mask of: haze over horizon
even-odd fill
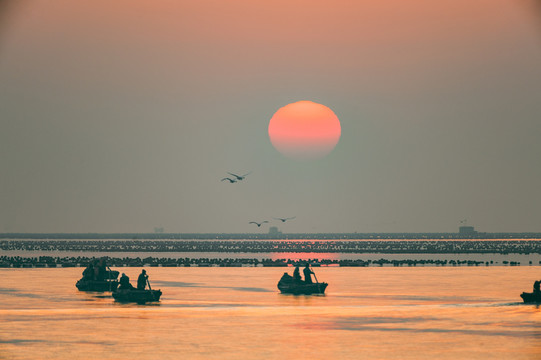
[[[169,233],[267,233],[270,225],[286,233],[456,232],[463,218],[481,232],[541,232],[541,18],[535,1],[474,0],[350,1],[276,1],[269,4],[241,1],[86,1],[8,1],[0,6],[0,232],[149,233],[159,226]],[[335,149],[324,158],[306,161],[287,158],[274,149],[267,134],[269,120],[279,108],[304,99],[327,105],[339,118],[343,133]],[[245,180],[232,184],[219,181],[229,173],[249,174]],[[283,225],[272,218],[297,216]],[[248,222],[269,220],[259,228]]]

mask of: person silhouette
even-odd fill
[[[299,266],[297,265],[294,270],[293,275],[293,280],[295,284],[300,284],[302,283],[302,279],[301,278]]]
[[[304,275],[305,279],[304,280],[306,284],[311,284],[313,283],[311,278],[311,274],[315,274],[314,273],[310,268],[310,264],[308,263],[306,263],[306,265],[304,269],[303,270]]]
[[[93,263],[90,263],[85,269],[82,274],[83,275],[83,279],[88,280],[94,280],[94,267]]]
[[[140,290],[145,290],[145,288],[147,284],[148,275],[146,274],[146,270],[143,269],[141,273],[138,278],[137,283],[137,289]]]
[[[120,277],[119,284],[119,289],[134,289],[133,285],[131,285],[129,278],[125,273],[122,273],[122,276]]]

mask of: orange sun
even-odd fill
[[[338,142],[341,134],[341,128],[339,120],[332,110],[326,106],[309,101],[299,101],[287,105],[281,108],[274,114],[269,123],[268,131],[271,142],[276,149],[285,156],[297,159],[313,159],[323,157],[332,151]]]

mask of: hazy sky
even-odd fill
[[[532,0],[443,0],[223,1],[23,0],[0,5],[0,232],[152,232],[155,227],[164,227],[166,232],[268,232],[268,226],[256,228],[248,221],[268,220],[286,232],[453,232],[465,218],[480,231],[541,231],[541,18]],[[341,120],[342,136],[334,151],[320,160],[300,161],[285,157],[273,148],[267,133],[269,120],[280,107],[299,100],[309,100],[329,106]],[[250,174],[241,184],[219,182],[229,172]],[[271,217],[297,217],[287,224],[277,224]]]

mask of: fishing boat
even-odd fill
[[[523,299],[524,303],[541,303],[541,293],[532,293],[522,292],[524,293],[520,294],[521,298]]]
[[[91,291],[100,292],[115,291],[120,283],[115,279],[117,279],[119,272],[115,270],[107,270],[105,277],[107,277],[103,280],[86,279],[84,277],[77,281],[76,286],[79,291]]]
[[[102,280],[104,281],[94,280],[81,279],[77,281],[76,286],[79,291],[83,291],[106,292],[111,292],[116,290],[119,284],[117,280]]]
[[[142,303],[159,301],[162,294],[161,290],[149,290],[127,289],[119,289],[112,293],[114,299],[119,302],[131,302]]]
[[[285,273],[284,274],[278,283],[277,286],[281,293],[297,295],[303,295],[324,294],[326,288],[328,284],[324,282],[321,283],[317,282],[316,283],[294,282],[293,278],[289,274]]]

